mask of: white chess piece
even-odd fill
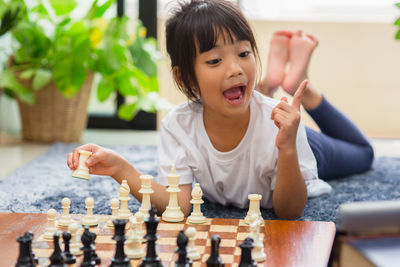
[[[53,235],[56,233],[57,229],[57,223],[56,219],[57,213],[55,209],[49,209],[47,213],[48,219],[48,226],[44,234],[44,239],[47,240],[53,240]]]
[[[74,222],[69,225],[68,230],[71,234],[70,247],[70,252],[74,255],[76,256],[84,254],[82,253],[84,252],[80,249],[82,245],[81,246],[81,242],[77,233],[78,231],[78,224],[75,222]]]
[[[169,201],[168,205],[165,210],[162,214],[162,220],[168,222],[180,222],[184,220],[184,215],[178,203],[178,193],[181,191],[179,187],[179,182],[180,176],[175,173],[176,169],[174,165],[173,167],[172,165],[171,172],[167,177],[168,181],[168,187],[166,191],[169,192]]]
[[[192,260],[197,260],[201,258],[201,256],[199,252],[197,250],[195,246],[196,234],[196,229],[193,227],[188,227],[185,232],[189,240],[188,242],[187,249],[187,256]]]
[[[193,210],[189,217],[188,218],[188,222],[194,224],[201,224],[206,222],[206,218],[203,215],[201,211],[201,206],[204,202],[202,199],[202,191],[199,183],[196,183],[193,188],[192,192],[191,193],[192,199],[190,202],[193,206]]]
[[[77,169],[72,172],[72,176],[76,178],[80,178],[82,179],[89,180],[90,178],[89,170],[85,163],[88,158],[92,155],[92,152],[87,151],[83,150],[79,150],[79,164]]]
[[[138,192],[142,194],[142,204],[139,210],[144,216],[144,218],[150,217],[149,216],[149,211],[151,207],[151,203],[150,196],[154,191],[152,188],[151,183],[153,179],[153,176],[149,175],[142,175],[140,176],[141,184],[141,188]]]
[[[119,199],[121,203],[120,209],[119,209],[118,213],[118,217],[121,219],[125,219],[129,220],[129,219],[132,215],[128,207],[128,202],[131,198],[129,196],[130,190],[127,180],[123,180],[120,186],[119,192],[120,194]],[[129,223],[128,226],[129,228]]]
[[[136,232],[137,236],[138,236],[142,239],[141,240],[142,243],[148,241],[144,238],[145,232],[143,229],[144,217],[144,215],[139,211],[133,216],[135,219],[136,220],[132,220],[131,223],[131,224],[133,228],[132,230]]]
[[[94,203],[94,199],[90,197],[89,197],[85,199],[85,203],[87,211],[87,213],[82,219],[82,225],[85,226],[94,226],[98,225],[98,220],[93,214]]]
[[[73,220],[69,212],[70,210],[70,206],[71,202],[69,198],[63,198],[61,202],[62,204],[63,213],[58,221],[58,225],[64,227],[68,227],[73,221]]]
[[[145,255],[145,253],[141,245],[142,241],[142,237],[137,233],[136,228],[137,224],[136,220],[136,216],[132,216],[134,217],[130,217],[131,229],[130,233],[129,238],[125,244],[125,252],[128,257],[132,259],[136,259],[141,258]]]
[[[112,198],[110,201],[110,205],[112,212],[111,216],[110,217],[106,224],[107,227],[114,228],[113,220],[118,218],[119,200],[116,198]]]
[[[250,202],[249,205],[249,209],[247,214],[245,218],[245,222],[246,224],[250,224],[250,218],[252,215],[253,214],[257,214],[259,218],[261,221],[261,225],[265,226],[264,225],[264,221],[261,214],[260,207],[260,200],[262,199],[262,195],[260,194],[250,194],[249,193],[248,198]]]
[[[262,237],[260,235],[260,229],[261,221],[256,213],[250,216],[250,226],[251,232],[250,237],[253,238],[254,242],[254,247],[252,250],[252,259],[258,262],[262,262],[266,260],[266,255],[264,251],[264,246]]]

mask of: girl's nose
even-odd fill
[[[243,73],[243,70],[241,66],[238,61],[239,60],[233,59],[229,61],[228,70],[228,72],[227,73],[229,78],[232,77],[233,77],[244,74]]]

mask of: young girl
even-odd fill
[[[170,56],[173,73],[179,89],[192,101],[179,106],[169,113],[162,122],[158,152],[158,183],[153,182],[154,194],[150,197],[160,214],[168,204],[169,196],[165,189],[171,166],[175,164],[177,173],[181,175],[178,201],[185,215],[189,214],[192,184],[199,182],[205,195],[211,201],[244,208],[248,205],[248,194],[262,194],[261,208],[273,208],[278,217],[289,218],[301,216],[308,197],[319,195],[330,190],[330,186],[318,178],[335,178],[369,169],[373,158],[373,152],[367,140],[353,124],[333,107],[306,81],[308,61],[316,44],[316,39],[310,35],[304,37],[300,31],[294,33],[286,31],[276,33],[272,40],[269,60],[271,69],[259,85],[260,92],[271,95],[276,87],[281,86],[294,97],[290,104],[285,97],[279,102],[256,92],[257,48],[251,28],[239,9],[229,1],[205,0],[193,0],[180,5],[166,24],[167,50]],[[141,202],[139,171],[114,151],[90,144],[75,149],[68,157],[68,166],[74,170],[78,165],[79,149],[89,150],[94,154],[85,162],[93,174],[112,176],[117,182],[127,179],[133,195]],[[300,108],[302,104],[321,128],[322,134],[306,128],[300,123]],[[289,73],[284,74],[288,61],[290,65]]]

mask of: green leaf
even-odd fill
[[[395,2],[395,7],[396,5],[399,9],[400,7],[400,2],[396,3]]]
[[[124,120],[129,121],[133,119],[136,115],[139,110],[140,110],[137,105],[137,102],[130,104],[122,104],[118,110],[118,117]]]
[[[60,16],[68,14],[77,6],[77,2],[74,0],[49,0],[49,1],[57,16]]]
[[[30,79],[31,79],[35,72],[35,69],[28,69],[26,70],[22,72],[21,71],[20,78],[25,80]]]
[[[51,71],[44,69],[38,69],[33,79],[33,88],[34,90],[38,90],[42,88],[44,86],[49,83],[52,77],[52,75]]]
[[[399,29],[396,34],[395,37],[396,40],[400,40],[400,29]]]
[[[116,0],[110,0],[106,1],[103,5],[97,6],[98,0],[95,0],[93,3],[86,16],[86,18],[93,19],[102,17],[104,14],[110,7],[115,1]]]
[[[54,55],[53,78],[57,87],[65,97],[69,98],[76,94],[80,89],[85,80],[89,66],[88,62],[90,57],[90,42],[87,28],[83,22],[78,22],[73,24],[69,30],[63,33],[63,35],[56,41],[56,45]]]
[[[108,79],[102,78],[98,85],[97,90],[97,97],[100,102],[102,102],[107,99],[108,99],[110,95],[114,90],[114,86],[112,81]]]
[[[7,69],[0,73],[0,87],[7,88],[13,91],[19,98],[22,102],[29,104],[34,104],[35,100],[35,96],[33,92],[27,88],[21,85],[17,80],[12,70],[11,69]]]

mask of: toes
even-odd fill
[[[282,30],[274,32],[274,35],[285,36],[289,38],[291,38],[293,36],[293,32],[288,30]]]
[[[303,35],[303,30],[296,30],[293,34],[293,36],[298,37],[302,37]]]
[[[313,35],[311,34],[306,34],[305,36],[312,40],[314,42],[315,46],[317,46],[319,42],[317,38]]]

